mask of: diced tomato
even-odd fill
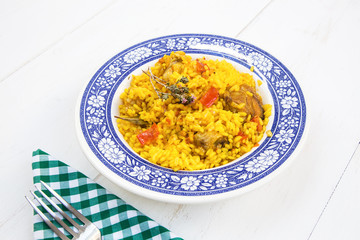
[[[257,131],[261,132],[262,130],[262,126],[260,122],[259,116],[255,116],[251,121],[257,123]]]
[[[238,136],[241,136],[241,140],[244,140],[248,138],[248,137],[245,133],[240,130],[238,134]]]
[[[159,134],[159,131],[157,125],[154,123],[150,128],[137,135],[138,140],[139,140],[142,145],[148,144],[156,140]]]
[[[170,125],[171,124],[171,120],[168,118],[166,118],[166,122]]]
[[[196,62],[196,71],[200,73],[201,74],[206,71],[205,66],[205,64],[201,62],[197,59]]]
[[[215,87],[211,87],[202,97],[199,101],[205,106],[208,107],[212,106],[214,102],[218,99],[219,95],[219,93],[217,89]]]

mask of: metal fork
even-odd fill
[[[101,234],[98,228],[91,222],[73,207],[49,186],[44,182],[40,181],[45,188],[50,191],[53,196],[62,204],[74,215],[80,220],[84,223],[84,225],[80,225],[76,222],[68,215],[63,211],[62,211],[58,205],[54,202],[39,188],[35,185],[36,188],[45,199],[65,218],[78,230],[76,231],[72,230],[69,226],[62,221],[33,191],[29,191],[34,197],[45,209],[65,230],[73,236],[72,240],[73,239],[99,240],[101,239]],[[25,197],[37,213],[52,230],[63,240],[71,240],[61,232],[32,201],[26,195]]]

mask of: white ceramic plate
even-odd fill
[[[234,39],[220,36],[199,34],[184,34],[167,36],[149,40],[135,45],[119,53],[104,64],[86,85],[80,96],[77,107],[76,118],[77,133],[82,147],[90,161],[101,173],[115,183],[124,188],[139,195],[157,200],[178,203],[197,203],[213,201],[237,195],[253,189],[271,178],[288,164],[289,160],[299,148],[299,144],[304,134],[306,119],[306,111],[305,100],[299,84],[287,68],[270,54],[250,44]],[[121,92],[129,86],[130,81],[129,76],[139,74],[153,64],[165,54],[169,54],[173,51],[183,51],[193,57],[205,57],[209,59],[224,59],[233,64],[238,70],[249,73],[263,82],[260,88],[260,93],[264,102],[273,105],[272,114],[267,129],[273,132],[272,138],[264,137],[258,146],[249,153],[226,165],[212,169],[199,171],[174,171],[155,165],[140,157],[131,149],[117,129],[116,122],[113,116],[118,114],[119,97]],[[255,66],[255,72],[250,71],[251,66]]]

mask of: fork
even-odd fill
[[[79,212],[50,187],[49,185],[42,181],[40,181],[43,186],[63,205],[75,216],[82,222],[84,223],[84,225],[80,225],[76,222],[68,215],[54,202],[39,188],[35,184],[35,187],[44,198],[65,218],[78,230],[76,231],[72,229],[59,218],[59,216],[52,211],[33,191],[29,191],[40,204],[65,230],[73,236],[72,240],[73,239],[99,240],[101,239],[101,234],[98,228],[90,221]],[[34,203],[34,202],[26,196],[24,196],[37,213],[50,228],[63,240],[70,240],[67,236],[60,231],[46,216]]]

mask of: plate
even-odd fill
[[[279,173],[289,162],[299,148],[304,135],[306,120],[306,108],[304,96],[298,83],[289,70],[279,61],[268,53],[248,43],[227,37],[203,34],[182,34],[160,37],[139,43],[121,52],[106,62],[86,84],[80,95],[77,106],[76,117],[77,134],[82,148],[92,164],[105,176],[118,185],[134,193],[156,200],[178,203],[201,203],[223,199],[241,194],[257,187]],[[174,171],[151,163],[134,152],[124,140],[117,128],[114,116],[118,114],[119,97],[121,92],[128,87],[131,80],[129,76],[140,74],[142,70],[152,65],[160,58],[174,51],[183,51],[193,57],[203,57],[215,59],[224,59],[234,65],[238,70],[252,74],[254,78],[264,82],[259,89],[265,103],[270,103],[273,107],[267,128],[273,133],[272,137],[264,137],[261,141],[259,146],[254,148],[251,152],[232,162],[223,166],[211,169],[198,171]],[[255,71],[249,71],[253,65]]]

